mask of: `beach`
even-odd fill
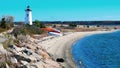
[[[71,48],[74,43],[78,40],[86,36],[87,36],[94,34],[98,34],[103,33],[114,32],[112,31],[92,31],[88,32],[75,32],[71,33],[73,32],[67,34],[63,36],[57,37],[51,37],[50,35],[50,39],[48,35],[47,40],[37,43],[40,45],[42,45],[43,48],[46,49],[46,50],[53,58],[55,60],[58,58],[63,58],[64,60],[65,61],[60,63],[61,62],[59,62],[62,66],[66,68],[77,68],[77,66],[74,62],[73,57],[71,53]]]

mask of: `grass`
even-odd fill
[[[0,68],[6,68],[6,64],[10,65],[9,66],[13,65],[13,64],[10,59],[10,56],[5,54],[0,54]]]
[[[7,30],[7,29],[0,28],[0,33],[1,33]]]
[[[0,68],[6,68],[6,64],[8,64],[8,66],[11,66],[9,67],[14,66],[10,59],[11,56],[7,53],[8,54],[0,54]],[[3,48],[7,50],[8,50],[8,46],[13,43],[14,40],[11,38],[2,43],[3,44]]]
[[[11,38],[2,43],[3,44],[3,48],[7,50],[8,50],[8,46],[13,43],[14,40]]]

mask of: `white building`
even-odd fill
[[[26,14],[25,19],[25,24],[29,23],[27,24],[32,25],[32,9],[31,11],[30,6],[27,6],[27,9],[25,10]]]

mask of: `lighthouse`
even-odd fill
[[[27,6],[26,11],[25,9],[26,14],[25,19],[25,24],[33,25],[32,24],[32,9],[31,11],[30,6]]]

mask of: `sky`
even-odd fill
[[[33,20],[37,20],[35,19],[42,21],[90,21],[99,20],[97,21],[104,20],[120,20],[120,0],[1,0],[0,3],[0,17],[5,16],[13,16],[15,19],[15,21],[24,21],[25,17],[25,10],[27,6],[28,4],[32,10],[32,15]]]

